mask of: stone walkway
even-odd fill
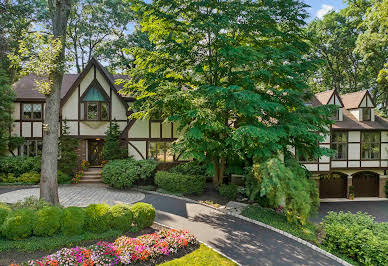
[[[74,185],[70,186],[59,186],[59,194],[60,204],[64,206],[74,206],[85,207],[90,204],[95,203],[105,203],[112,205],[122,202],[127,203],[134,203],[143,200],[146,196],[142,193],[133,191],[129,193],[128,192],[111,189],[103,185]],[[27,197],[34,196],[39,197],[39,188],[31,188],[29,189],[24,189],[8,192],[0,195],[0,202],[15,203],[22,200]]]
[[[309,247],[268,229],[202,205],[179,199],[158,195],[141,193],[133,191],[119,191],[100,186],[85,185],[59,187],[59,193],[61,204],[66,205],[86,206],[91,203],[104,203],[113,204],[117,202],[133,203],[137,201],[141,201],[152,204],[157,210],[155,221],[174,228],[188,230],[197,236],[197,238],[243,265],[339,265],[337,262],[314,250]],[[25,189],[10,191],[13,189],[0,188],[0,201],[15,202],[27,196],[38,195],[40,188]]]

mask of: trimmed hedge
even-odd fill
[[[219,186],[218,191],[220,195],[226,198],[231,200],[235,200],[237,198],[238,192],[238,186],[234,184],[228,184],[230,185],[223,184]]]
[[[378,223],[374,221],[374,218],[366,214],[359,212],[357,214],[338,212],[340,213],[329,212],[329,214],[324,218],[322,223],[325,233],[325,237],[322,243],[331,251],[338,252],[343,254],[362,264],[371,265],[388,265],[388,223]]]
[[[107,231],[110,227],[111,221],[112,219],[110,211],[110,208],[108,204],[92,204],[85,208],[86,220],[86,224],[85,222],[86,228],[87,230],[93,232],[102,232]]]
[[[51,206],[47,204],[43,204],[37,199],[29,198],[26,203],[20,203],[17,207],[12,210],[7,206],[0,203],[0,229],[1,235],[10,240],[17,240],[26,238],[32,235],[46,237],[52,236],[61,232],[66,236],[74,236],[83,234],[86,231],[102,233],[112,230],[125,232],[138,230],[152,225],[155,217],[155,210],[150,204],[142,203],[137,203],[132,206],[121,204],[110,207],[106,204],[92,204],[85,208],[73,207],[63,208]],[[31,208],[25,208],[25,206],[31,206]]]
[[[18,182],[29,183],[35,183],[35,184],[40,182],[40,174],[38,172],[32,171],[31,172],[27,172],[18,177],[17,180]]]
[[[117,229],[123,231],[129,231],[133,229],[133,216],[130,205],[120,204],[118,204],[111,207],[110,211],[112,218],[111,226],[113,229]]]
[[[86,214],[84,209],[79,207],[68,207],[63,210],[62,229],[63,232],[65,236],[69,236],[78,235],[82,233],[85,223]]]
[[[50,236],[54,235],[57,231],[59,231],[61,227],[61,223],[63,212],[61,208],[52,206],[54,207],[48,207],[38,210],[35,214],[33,224],[33,234],[37,236]]]
[[[174,173],[189,175],[202,176],[207,176],[206,168],[207,167],[201,164],[196,161],[192,161],[190,162],[182,163],[170,169],[169,172]]]
[[[135,226],[139,229],[143,229],[152,225],[154,221],[155,217],[155,210],[152,205],[146,203],[138,202],[131,207],[131,209]]]
[[[206,176],[201,176],[187,175],[176,173],[172,173],[164,171],[158,171],[155,176],[155,183],[158,187],[173,193],[194,194],[200,194],[204,191],[206,184]]]
[[[112,160],[107,163],[104,167],[102,172],[103,178],[103,182],[113,187],[118,188],[129,188],[133,186],[136,181],[140,180],[144,180],[152,178],[156,168],[157,162],[153,160],[145,160],[137,161],[132,158],[120,160]]]
[[[6,218],[3,224],[1,229],[3,235],[7,238],[13,240],[17,240],[25,238],[31,236],[32,232],[34,215],[35,215],[34,211],[30,209],[20,209],[10,213]]]

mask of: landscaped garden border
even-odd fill
[[[289,233],[271,226],[255,220],[246,217],[238,214],[231,213],[207,204],[188,198],[169,194],[165,194],[154,191],[150,191],[144,190],[137,188],[132,188],[140,192],[158,195],[187,201],[193,203],[199,204],[213,209],[232,216],[257,225],[261,226],[278,233],[281,234],[302,244],[309,247],[314,250],[334,260],[343,265],[349,266],[353,265],[344,260],[324,250],[319,247],[293,235]]]

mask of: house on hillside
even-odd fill
[[[322,147],[330,148],[336,152],[331,158],[326,156],[317,159],[298,157],[299,161],[311,172],[318,185],[321,198],[344,198],[348,197],[350,188],[353,187],[354,197],[385,197],[385,185],[387,181],[388,161],[388,120],[378,116],[374,110],[376,106],[372,97],[367,90],[341,95],[335,90],[329,90],[315,95],[311,101],[311,105],[316,106],[320,105],[333,104],[337,105],[339,108],[334,117],[335,123],[331,126],[330,133],[320,145]]]
[[[121,139],[128,148],[128,154],[137,159],[154,158],[165,163],[181,161],[180,156],[169,153],[169,146],[178,138],[177,128],[171,123],[165,123],[159,120],[130,120],[128,109],[135,99],[129,97],[125,97],[119,94],[120,87],[114,83],[115,79],[124,77],[111,75],[97,60],[92,59],[81,74],[65,74],[62,83],[60,113],[60,127],[66,122],[70,130],[70,135],[80,139],[80,146],[78,150],[79,160],[87,160],[93,165],[99,165],[102,160],[102,154],[104,134],[112,121],[116,121],[122,132]],[[375,104],[370,94],[365,91],[340,96],[335,90],[317,94],[310,104],[314,106],[325,104],[337,104],[340,108],[334,118],[338,121],[331,127],[331,133],[320,146],[335,149],[337,154],[332,158],[324,157],[314,160],[303,158],[299,158],[302,162],[313,174],[319,186],[321,197],[347,197],[351,184],[354,188],[356,197],[384,197],[384,186],[387,179],[388,161],[388,121],[377,116],[374,111]],[[35,75],[30,75],[23,78],[13,85],[17,95],[13,117],[15,121],[12,134],[18,136],[23,136],[26,140],[24,144],[15,154],[27,156],[36,156],[42,151],[42,144],[45,98],[35,87]],[[335,173],[336,178],[324,178],[324,176]]]

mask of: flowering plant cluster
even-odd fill
[[[79,183],[81,178],[82,178],[84,174],[83,170],[78,171],[75,175],[76,176],[72,179],[72,183],[74,184],[78,184]]]
[[[38,260],[32,260],[18,265],[13,263],[13,266],[30,265],[36,266],[67,265],[80,265],[84,266],[101,265],[126,265],[143,261],[152,261],[160,256],[168,256],[177,252],[181,249],[192,245],[199,244],[194,235],[186,231],[170,229],[171,230],[162,230],[156,233],[143,235],[136,238],[132,238],[125,236],[121,236],[113,243],[104,241],[88,247],[63,248],[55,253]]]
[[[86,170],[89,168],[90,164],[87,160],[82,160],[81,165],[81,170],[85,171]]]

